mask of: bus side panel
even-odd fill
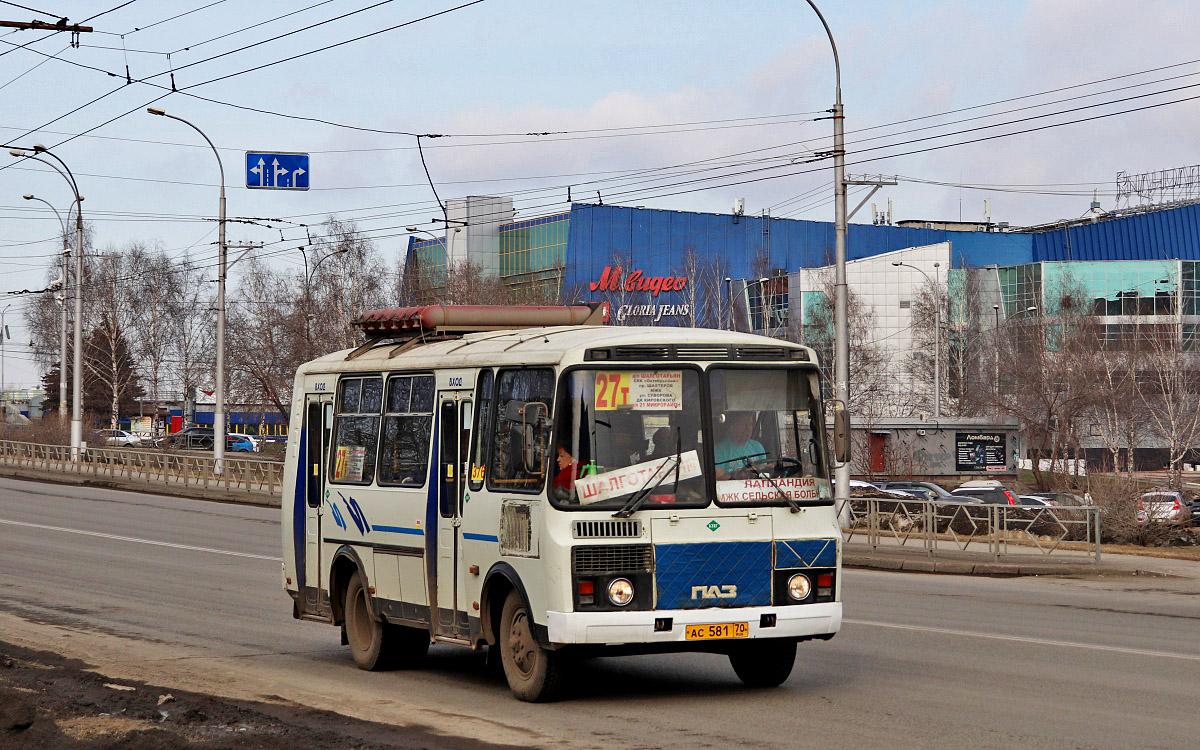
[[[284,468],[281,484],[281,514],[282,570],[284,590],[295,597],[302,591],[306,580],[304,562],[305,526],[305,495],[304,474],[297,468],[304,465],[299,451],[305,440],[289,439],[286,445]],[[303,431],[304,378],[296,378],[293,395],[289,429],[289,436],[301,435]]]

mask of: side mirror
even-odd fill
[[[546,429],[549,423],[548,412],[546,405],[540,402],[528,402],[522,409],[522,427],[523,445],[522,453],[525,472],[535,476],[541,476],[545,474],[545,458],[547,441]]]
[[[851,460],[850,414],[844,402],[839,400],[834,402],[834,447],[835,459],[838,464],[846,464]]]

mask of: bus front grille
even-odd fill
[[[595,545],[572,547],[572,566],[574,575],[598,575],[621,572],[653,572],[653,551],[651,545]]]

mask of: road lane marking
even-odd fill
[[[911,625],[852,619],[843,619],[844,624],[860,625],[892,629],[980,638],[1030,644],[1111,652],[1141,656],[1147,656],[1194,661],[1200,661],[1200,655],[1124,647],[1021,636],[1008,635],[925,626]]]
[[[247,553],[145,539],[77,529],[3,519],[0,519],[0,523],[9,525],[90,536],[99,538],[178,549],[254,559],[280,562],[283,558],[270,556]]]

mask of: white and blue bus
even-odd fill
[[[726,653],[737,676],[748,686],[776,686],[788,678],[799,641],[832,638],[842,620],[840,532],[833,501],[817,362],[807,347],[748,334],[702,329],[605,326],[596,307],[429,307],[372,311],[359,319],[367,344],[304,364],[295,379],[283,498],[283,579],[297,618],[337,624],[357,666],[371,670],[418,665],[433,642],[482,649],[498,661],[516,698],[551,700],[569,680],[572,656],[693,651]]]

